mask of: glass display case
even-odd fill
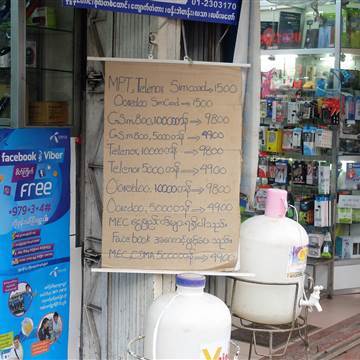
[[[258,171],[258,191],[254,202],[261,207],[264,200],[264,190],[268,187],[279,187],[287,189],[299,213],[299,220],[309,233],[309,265],[315,278],[319,273],[330,297],[335,289],[360,288],[360,281],[347,281],[356,278],[353,273],[360,265],[360,36],[360,1],[324,0],[261,0],[261,64],[262,78],[261,101],[261,125],[259,141],[260,153]],[[321,146],[317,141],[317,133],[325,135]],[[320,273],[326,264],[326,276]],[[324,212],[324,199],[327,204]]]
[[[74,8],[62,7],[61,2],[55,0],[39,1],[33,0],[28,2],[26,17],[26,86],[28,118],[27,125],[47,126],[71,125],[73,121],[73,109],[74,89],[73,85],[74,63],[73,35],[74,23]]]
[[[345,35],[341,26],[342,16],[341,0],[300,0],[296,1],[284,0],[261,0],[261,73],[262,79],[260,111],[261,115],[261,124],[259,138],[258,186],[255,201],[256,211],[261,210],[266,187],[282,188],[288,190],[290,203],[296,207],[297,214],[290,210],[288,216],[299,220],[308,233],[310,242],[308,262],[310,274],[317,278],[318,268],[326,268],[326,292],[329,297],[333,294],[336,209],[336,179],[338,132],[340,116],[340,99],[342,79],[340,68],[340,52],[341,40]]]
[[[22,127],[29,126],[74,126],[80,110],[80,67],[83,48],[80,44],[82,20],[83,13],[71,7],[63,7],[61,1],[55,0],[32,0],[22,1],[0,0],[0,126]]]

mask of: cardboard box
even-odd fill
[[[274,102],[273,100],[272,111],[272,122],[279,123],[280,123],[284,122],[287,118],[288,108],[287,109],[288,102],[279,100],[275,100]]]
[[[266,130],[266,150],[269,152],[273,152],[278,153],[282,151],[282,130],[278,129],[268,129],[270,130]]]
[[[321,250],[324,240],[325,237],[324,234],[312,234],[310,233],[308,234],[309,238],[309,251],[308,256],[314,258],[320,258],[321,256]]]
[[[42,102],[31,102],[29,106],[29,120],[30,124],[35,125],[41,125],[46,124],[67,125],[69,120],[68,107],[68,102],[62,102],[44,101]]]
[[[353,219],[352,208],[339,208],[338,206],[337,211],[337,223],[342,224],[352,224]]]
[[[320,148],[326,148],[331,149],[332,147],[332,131],[327,129],[317,128],[315,134],[315,147]]]
[[[291,129],[284,129],[283,131],[282,148],[285,151],[289,151],[293,150],[293,130]]]
[[[279,160],[277,161],[276,162],[276,167],[275,182],[278,184],[287,184],[288,180],[288,161],[286,160]]]
[[[345,208],[360,209],[360,196],[358,195],[339,195],[338,206],[338,207]]]
[[[352,222],[356,223],[360,223],[360,209],[351,209],[352,211]]]
[[[277,48],[278,28],[278,22],[270,21],[261,21],[261,48],[264,49],[273,48]]]
[[[50,28],[56,28],[56,15],[55,10],[54,8],[43,6],[45,7],[37,7],[29,18],[28,21],[28,25],[38,26]]]
[[[306,168],[307,166],[306,180],[306,184],[310,185],[314,185],[318,184],[318,164],[315,160],[314,162],[308,162]]]
[[[335,246],[335,254],[338,258],[345,259],[350,259],[352,250],[351,248],[352,246],[351,237],[349,236],[343,236],[339,237],[340,236],[336,237]]]
[[[329,200],[329,197],[325,195],[317,195],[316,197],[315,195],[314,214],[314,226],[317,227],[326,227],[330,226],[331,222],[331,204]]]
[[[288,124],[296,124],[299,122],[299,118],[298,115],[300,111],[300,104],[297,102],[288,102],[288,111],[287,120]]]
[[[301,28],[300,30],[301,22],[301,14],[292,12],[280,11],[279,19],[278,36],[280,48],[296,48],[300,47],[301,41]]]
[[[336,238],[336,255],[341,258],[344,259],[349,259],[360,258],[360,237],[356,236],[342,236]]]
[[[323,13],[322,16],[323,21],[319,29],[318,38],[318,48],[323,48],[334,47],[335,37],[335,13]]]
[[[318,190],[319,194],[330,194],[330,173],[331,173],[330,169],[330,165],[320,164],[318,167]]]
[[[303,154],[309,156],[313,156],[317,155],[317,149],[315,145],[315,141],[316,135],[315,137],[316,132],[316,128],[312,127],[304,127],[303,134]]]

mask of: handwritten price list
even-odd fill
[[[175,270],[232,270],[237,262],[240,224],[239,203],[242,113],[241,94],[241,68],[210,65],[155,63],[106,62],[104,132],[104,194],[102,263],[104,267]]]

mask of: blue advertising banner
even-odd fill
[[[92,9],[132,13],[190,20],[205,22],[221,23],[235,25],[238,21],[241,5],[241,0],[63,0],[63,5],[81,8],[88,8]]]
[[[70,247],[69,243],[70,227],[70,133],[68,129],[6,129],[0,130],[0,203],[2,218],[0,226],[0,360],[16,360],[36,358],[43,359],[66,359],[68,346]]]

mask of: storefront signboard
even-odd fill
[[[237,24],[241,6],[241,0],[175,0],[140,0],[63,0],[63,5],[79,8],[84,8],[120,12],[167,17],[204,22],[221,23],[233,25]]]

